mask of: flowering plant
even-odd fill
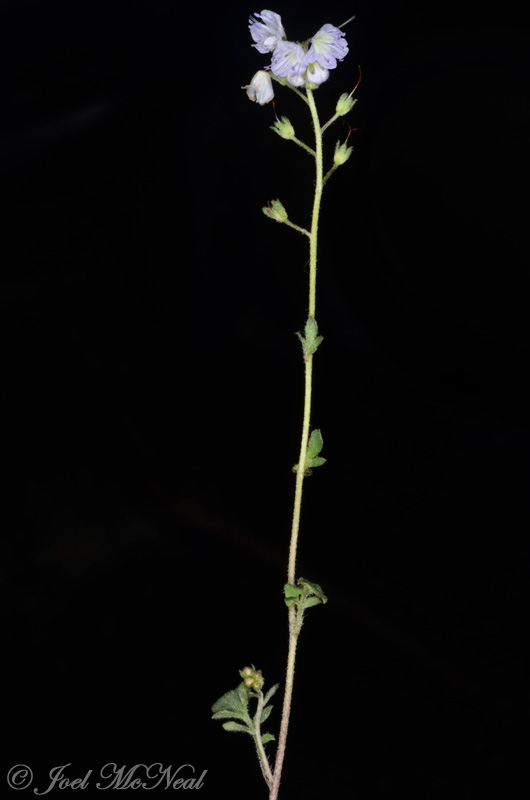
[[[262,210],[267,217],[290,227],[309,238],[309,293],[308,314],[303,333],[298,333],[305,367],[305,390],[301,441],[299,458],[293,469],[296,474],[295,493],[286,583],[283,588],[289,619],[289,636],[287,666],[281,723],[274,767],[270,765],[264,746],[275,738],[271,733],[262,733],[261,726],[269,717],[272,707],[269,702],[278,688],[277,683],[263,694],[264,678],[252,665],[240,671],[242,681],[237,688],[224,694],[212,707],[213,718],[225,720],[223,727],[229,731],[245,732],[253,737],[262,773],[270,792],[269,800],[277,799],[284,758],[292,696],[297,643],[306,609],[327,602],[327,598],[319,585],[296,575],[296,558],[300,521],[303,482],[313,469],[323,465],[327,460],[320,455],[323,446],[322,431],[310,427],[312,388],[313,358],[323,339],[319,332],[315,316],[318,224],[323,188],[335,170],[349,159],[353,148],[345,141],[336,143],[332,165],[324,174],[323,133],[339,118],[349,113],[356,101],[352,97],[359,80],[350,94],[342,94],[337,103],[335,113],[323,126],[320,122],[313,94],[349,52],[343,28],[352,18],[338,27],[324,24],[310,40],[300,43],[287,40],[281,17],[273,11],[263,10],[250,17],[249,26],[254,48],[261,54],[272,54],[270,64],[264,69],[257,71],[248,85],[243,86],[250,100],[263,106],[274,99],[273,80],[295,92],[308,106],[315,134],[314,148],[297,138],[293,125],[287,117],[277,118],[272,128],[281,138],[292,141],[307,152],[315,161],[315,189],[310,226],[304,227],[292,222],[280,199],[272,200]],[[250,700],[257,700],[253,715],[249,711]]]

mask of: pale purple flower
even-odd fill
[[[338,28],[328,23],[323,26],[313,37],[311,42],[311,46],[307,54],[307,59],[308,63],[318,62],[323,67],[327,69],[334,69],[337,65],[337,59],[341,60],[348,54],[348,46],[346,40],[342,38],[346,35]]]
[[[269,10],[262,10],[261,14],[255,13],[249,20],[249,29],[253,39],[256,44],[252,45],[261,53],[265,53],[274,51],[278,44],[286,35],[279,15]],[[263,22],[258,22],[259,18]]]
[[[308,66],[306,76],[306,80],[313,84],[319,85],[327,80],[329,76],[329,70],[321,66],[318,62],[314,62]]]
[[[274,51],[271,66],[273,73],[280,78],[286,78],[289,83],[293,86],[298,87],[302,86],[305,82],[304,74],[308,66],[307,55],[301,46],[296,43],[282,40],[278,44]]]
[[[253,77],[250,85],[241,87],[246,90],[248,97],[254,102],[263,105],[271,101],[275,95],[272,86],[272,81],[269,73],[263,70],[259,70]]]
[[[256,49],[261,53],[272,53],[270,68],[275,77],[286,79],[291,86],[300,87],[306,84],[320,85],[329,78],[329,70],[336,68],[338,60],[342,60],[348,53],[348,45],[345,39],[345,34],[338,28],[330,24],[324,24],[310,41],[302,45],[287,40],[280,15],[268,10],[263,10],[249,18],[249,29]],[[257,78],[261,73],[256,73],[250,86],[245,87],[250,98],[264,104],[274,96],[270,82],[270,76]]]

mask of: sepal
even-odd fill
[[[347,145],[345,141],[344,143],[337,142],[334,153],[334,165],[339,166],[345,163],[349,158],[353,150],[353,147]]]
[[[262,208],[263,213],[268,217],[278,222],[286,222],[288,219],[288,215],[282,203],[277,199],[271,201],[267,206]]]
[[[352,96],[345,93],[340,96],[340,97],[337,103],[336,110],[336,114],[339,116],[345,116],[353,107],[358,100],[351,97]]]
[[[295,132],[293,127],[291,123],[287,117],[283,116],[282,115],[281,120],[276,120],[274,124],[271,127],[271,129],[284,139],[295,139]]]

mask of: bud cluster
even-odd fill
[[[264,679],[262,675],[261,670],[257,670],[253,667],[246,667],[240,671],[240,675],[246,688],[250,690],[259,691],[261,690],[264,684]]]

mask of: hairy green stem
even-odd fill
[[[286,224],[298,232],[310,237],[310,232],[308,231],[304,228],[293,223],[288,219],[287,220],[283,220],[283,223]]]
[[[295,584],[296,559],[300,521],[303,483],[308,442],[309,438],[312,389],[312,354],[308,354],[304,356],[305,366],[304,408],[300,453],[296,478],[295,494],[288,565],[288,583]],[[315,162],[316,166],[315,189],[310,233],[309,290],[309,301],[308,316],[315,318],[318,227],[322,192],[324,183],[323,176],[322,132],[312,89],[307,88],[306,93],[315,132]],[[281,724],[272,783],[270,790],[269,800],[277,799],[285,752],[292,698],[297,644],[302,621],[302,612],[297,613],[293,603],[289,607],[289,639],[286,678]]]
[[[263,694],[260,689],[259,693],[257,710],[254,720],[254,737],[259,761],[263,776],[269,788],[272,786],[273,776],[267,756],[265,752],[261,737],[261,718],[263,711],[264,701]]]
[[[307,96],[315,133],[315,154],[316,170],[315,189],[310,236],[310,262],[309,285],[309,309],[308,313],[310,317],[315,317],[316,303],[317,246],[318,238],[318,226],[323,186],[323,157],[322,132],[315,102],[312,90],[307,88]]]
[[[289,139],[301,147],[313,157],[315,157],[315,151],[304,143],[304,142],[298,139],[298,138],[294,136]]]

